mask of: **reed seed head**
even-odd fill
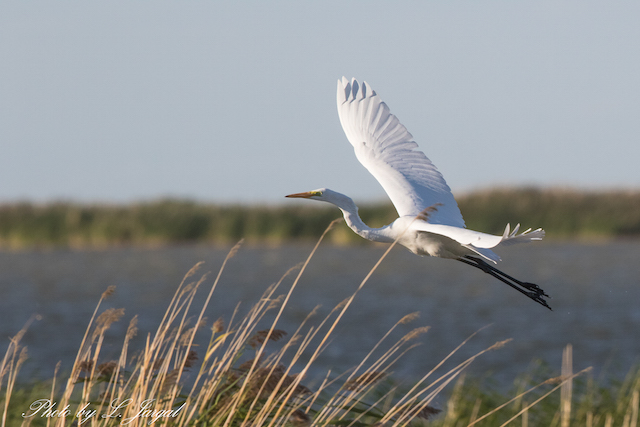
[[[115,292],[116,287],[114,285],[110,285],[103,293],[102,295],[102,299],[104,299],[108,298],[114,294]]]
[[[412,322],[418,318],[419,316],[419,312],[415,312],[404,316],[399,322],[399,324],[406,324]]]
[[[138,330],[137,325],[138,321],[138,317],[136,314],[131,320],[128,327],[126,334],[126,340],[128,341],[135,337],[137,334]]]
[[[197,263],[188,271],[183,280],[185,280],[190,277],[194,275],[197,271],[204,263],[204,261],[201,261]]]
[[[497,342],[488,349],[489,350],[494,350],[499,349],[505,346],[508,342],[512,341],[512,338]]]
[[[112,308],[106,310],[97,317],[96,324],[96,328],[94,331],[93,337],[95,338],[101,334],[105,331],[110,328],[113,323],[119,321],[122,316],[124,316],[125,308],[116,309]]]
[[[28,356],[27,347],[22,347],[20,353],[17,363],[18,366],[25,362],[28,358]]]
[[[428,326],[424,327],[422,327],[416,328],[411,331],[402,338],[402,341],[405,342],[415,339],[421,335],[427,332],[431,328]]]
[[[561,382],[565,381],[566,377],[562,376],[560,376],[556,377],[550,378],[545,381],[544,380],[544,384],[551,384],[553,385],[563,383]]]
[[[345,305],[346,307],[347,303],[351,300],[351,297],[349,297],[343,300],[339,303],[338,303],[334,309],[336,311],[342,309]]]
[[[227,259],[229,259],[235,256],[242,245],[244,241],[244,239],[242,239],[236,243],[229,252],[227,256]]]
[[[271,300],[267,308],[267,310],[275,309],[276,308],[280,307],[283,301],[284,301],[285,296],[283,293],[276,298]]]
[[[378,371],[370,371],[372,372],[367,372],[357,377],[353,378],[349,380],[345,383],[345,389],[351,391],[355,391],[375,384],[387,377],[387,373]]]
[[[212,327],[212,331],[215,333],[219,333],[223,331],[224,329],[224,321],[221,317],[214,322],[214,323]]]
[[[265,339],[269,338],[268,339],[275,342],[278,341],[286,335],[287,335],[287,332],[279,329],[269,330],[262,330],[257,332],[249,339],[248,343],[253,349],[264,343]]]

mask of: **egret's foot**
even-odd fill
[[[550,298],[551,298],[547,293],[546,295],[545,291],[535,284],[526,282],[522,282],[522,286],[527,289],[535,293],[539,296],[544,296]]]
[[[548,305],[547,301],[543,299],[543,296],[549,297],[543,292],[540,294],[532,292],[528,293],[525,294],[528,296],[535,301],[544,306],[550,310],[552,310],[552,308]]]

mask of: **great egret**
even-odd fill
[[[380,183],[390,198],[400,217],[390,224],[381,228],[372,228],[364,224],[352,199],[341,193],[325,188],[285,196],[291,198],[304,198],[332,203],[341,210],[348,226],[360,236],[371,241],[390,243],[396,241],[415,254],[454,259],[477,268],[507,284],[545,307],[551,309],[544,298],[549,296],[535,284],[520,281],[502,272],[487,262],[497,263],[501,258],[490,249],[497,246],[543,239],[545,233],[542,229],[528,230],[518,234],[519,223],[512,232],[508,223],[502,236],[466,229],[464,220],[449,187],[441,174],[413,140],[412,136],[365,81],[360,85],[354,78],[350,81],[344,77],[338,81],[337,104],[339,116],[345,134],[354,148],[357,159]]]

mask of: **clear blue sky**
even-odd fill
[[[359,1],[288,2],[156,1],[4,1],[0,15],[0,202],[27,200],[129,201],[170,196],[222,202],[285,203],[284,194],[326,187],[349,194],[357,201],[384,199],[384,192],[357,161],[340,127],[335,104],[336,80],[343,75],[368,81],[414,136],[415,140],[442,172],[455,193],[497,185],[572,186],[582,188],[640,188],[640,2],[611,1],[433,1],[417,2]]]

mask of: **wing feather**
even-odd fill
[[[425,209],[438,203],[442,205],[428,217],[430,223],[464,227],[465,223],[451,191],[440,172],[419,148],[412,136],[370,86],[365,82],[359,84],[354,78],[350,81],[343,77],[338,83],[337,98],[338,112],[343,129],[355,152],[357,158],[378,181],[387,193],[400,216],[416,216]]]

